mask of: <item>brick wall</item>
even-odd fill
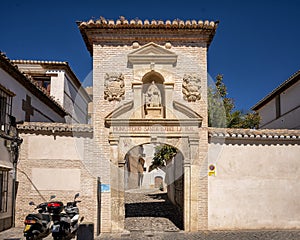
[[[31,200],[38,204],[48,199],[52,195],[56,195],[56,199],[65,202],[72,201],[76,193],[79,192],[80,196],[79,198],[82,202],[78,204],[81,216],[84,216],[86,222],[92,222],[96,223],[97,215],[97,186],[97,177],[91,173],[89,166],[84,163],[82,152],[85,144],[91,140],[91,136],[71,136],[68,134],[60,133],[59,136],[52,134],[32,134],[24,133],[20,135],[24,140],[21,146],[20,158],[18,166],[18,173],[17,178],[19,182],[16,207],[16,227],[23,227],[23,222],[27,214],[33,212],[33,207],[28,204]],[[63,184],[65,189],[61,189],[60,184],[71,176],[61,176],[55,173],[55,168],[60,169],[65,169],[72,174],[72,170],[80,172],[79,179],[70,179],[70,183],[80,182],[79,188],[75,189],[71,183],[69,187]],[[43,180],[43,171],[53,171],[53,176]],[[51,189],[43,190],[42,184],[49,184],[44,181],[51,181]],[[41,179],[35,179],[33,175],[33,170],[37,173],[41,175]]]
[[[127,102],[133,100],[132,81],[142,81],[143,75],[151,71],[150,65],[138,67],[132,68],[128,63],[127,55],[135,50],[132,46],[125,45],[121,46],[110,46],[108,42],[107,46],[94,44],[93,49],[93,84],[94,116],[93,120],[94,134],[94,161],[93,165],[96,168],[97,176],[100,176],[102,183],[110,184],[111,178],[111,174],[110,167],[118,167],[112,166],[110,154],[109,135],[109,129],[104,127],[105,117],[115,109]],[[206,55],[207,49],[205,44],[201,43],[193,46],[187,46],[177,45],[168,50],[173,52],[178,56],[176,66],[155,65],[154,70],[165,77],[165,81],[174,83],[173,100],[180,102],[196,112],[203,117],[202,127],[207,127],[207,106],[206,102],[207,78],[207,64]],[[119,101],[108,101],[104,99],[104,78],[106,73],[112,73],[114,72],[121,73],[124,75],[125,87],[125,95],[123,100]],[[201,91],[202,97],[200,101],[194,102],[188,102],[183,99],[182,86],[184,74],[193,74],[195,73],[199,74],[201,78]],[[203,179],[197,186],[200,198],[199,213],[202,217],[199,226],[207,226],[207,179]],[[111,231],[111,199],[110,193],[104,193],[101,207],[102,211],[102,232]],[[207,131],[200,131],[199,136],[200,140],[199,145],[200,152],[198,153],[201,161],[194,164],[200,165],[206,169]],[[200,168],[195,168],[193,172],[194,176],[198,178],[198,173],[194,171]],[[165,47],[162,43],[161,47]]]

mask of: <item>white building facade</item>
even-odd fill
[[[300,129],[300,80],[300,71],[298,71],[269,94],[255,105],[251,109],[258,112],[261,118],[260,127],[261,128],[277,129],[275,128],[283,129]]]
[[[8,228],[12,226],[14,221],[14,207],[15,197],[14,192],[17,192],[17,180],[15,174],[18,161],[19,148],[22,142],[17,133],[16,126],[18,122],[65,122],[66,111],[55,101],[50,96],[44,89],[39,86],[29,77],[23,74],[2,52],[0,55],[0,97],[1,109],[0,122],[1,126],[0,131],[0,202],[0,231]]]
[[[72,70],[67,62],[47,61],[18,60],[13,60],[12,62],[17,65],[20,70],[25,73],[29,75],[38,83],[40,87],[44,88],[47,92],[51,96],[63,107],[68,114],[66,117],[66,123],[87,123],[88,109],[88,103],[92,101],[89,96]]]

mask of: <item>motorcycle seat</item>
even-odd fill
[[[27,218],[34,218],[42,220],[43,218],[42,214],[38,213],[36,214],[28,214]]]
[[[50,220],[50,215],[48,214],[42,214],[42,219],[45,221],[49,222]]]

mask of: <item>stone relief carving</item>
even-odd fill
[[[111,101],[115,100],[120,101],[125,93],[125,89],[124,86],[125,86],[124,82],[124,78],[123,74],[119,73],[106,73],[105,77],[104,88],[105,86],[104,93],[104,99]]]
[[[195,74],[185,74],[183,78],[182,90],[184,99],[190,102],[194,102],[201,99],[201,91],[200,93],[201,85],[201,79],[199,75]]]

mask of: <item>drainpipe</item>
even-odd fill
[[[10,147],[11,157],[13,165],[13,175],[12,196],[12,227],[15,227],[15,217],[16,197],[16,187],[17,169],[17,165],[19,157],[19,148],[23,141],[23,139],[19,137],[18,133],[17,124],[21,124],[24,121],[16,122],[16,118],[10,115],[9,117],[10,121],[9,130],[9,135],[3,136],[2,137],[11,142]]]
[[[13,177],[12,196],[12,225],[14,228],[15,224],[15,207],[16,193],[15,195],[16,187],[16,182],[17,170],[17,166],[19,154],[19,148],[21,144],[23,141],[24,140],[18,137],[18,133],[17,131],[15,136],[12,136],[14,137],[4,134],[0,134],[0,137],[11,142],[9,149],[10,153],[11,153],[11,157],[13,165]]]
[[[12,196],[12,223],[14,228],[15,226],[15,216],[16,198],[16,190],[17,170],[17,166],[19,155],[19,148],[21,144],[23,141],[23,139],[19,138],[18,135],[17,135],[12,142],[13,168],[13,177]]]

